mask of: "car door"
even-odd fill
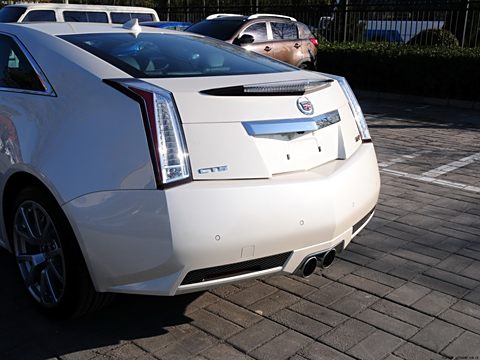
[[[42,122],[37,116],[45,111],[45,98],[53,92],[47,80],[37,74],[39,69],[31,64],[28,52],[18,43],[16,39],[6,34],[0,34],[0,156],[0,184],[4,185],[4,177],[11,167],[25,162],[20,144],[22,139],[30,146],[35,146],[34,142],[29,142],[37,130],[37,125]],[[0,247],[3,241],[0,234]]]
[[[273,56],[277,59],[293,65],[297,65],[302,60],[303,56],[302,43],[299,39],[297,26],[294,22],[272,21],[270,23],[272,34]]]
[[[265,22],[255,22],[254,24],[249,24],[242,30],[240,32],[238,37],[245,35],[250,35],[254,37],[254,42],[250,44],[244,45],[242,47],[248,50],[256,52],[260,54],[272,57],[274,56],[273,52],[272,43],[268,38],[267,23]]]

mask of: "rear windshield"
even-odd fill
[[[245,21],[242,18],[237,20],[206,20],[192,25],[185,31],[203,35],[215,38],[221,40],[227,40],[232,39],[233,36],[239,29]]]
[[[0,11],[0,22],[5,23],[17,22],[23,13],[25,13],[26,9],[27,8],[21,7],[12,7],[8,6],[3,8]]]
[[[297,68],[217,40],[206,38],[199,38],[192,36],[181,36],[174,34],[142,33],[135,37],[129,33],[105,33],[101,34],[87,34],[65,35],[60,37],[97,56],[134,77],[141,78],[161,78],[184,77],[218,76],[269,73],[292,71],[297,70]]]
[[[123,24],[134,18],[138,18],[139,22],[146,21],[153,21],[153,15],[149,13],[127,13],[111,12],[110,14],[112,22],[112,23],[116,23]]]

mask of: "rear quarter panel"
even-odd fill
[[[43,71],[55,91],[55,96],[36,95],[1,91],[0,102],[0,188],[3,194],[5,185],[11,175],[19,171],[31,173],[47,186],[61,205],[81,195],[106,190],[155,188],[153,173],[145,132],[138,104],[121,93],[102,82],[102,78],[126,76],[109,65],[61,40],[24,28],[14,31]],[[7,27],[1,27],[0,31],[9,32]]]

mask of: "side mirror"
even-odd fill
[[[240,37],[235,39],[233,42],[233,44],[241,46],[246,45],[253,43],[255,39],[254,38],[253,36],[248,34],[245,34]]]

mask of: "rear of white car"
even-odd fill
[[[155,209],[155,204],[164,203],[164,211],[142,231],[150,230],[152,235],[145,238],[140,235],[125,239],[122,235],[132,226],[130,212],[115,220],[126,227],[118,226],[95,239],[91,232],[103,228],[102,219],[117,208],[127,206],[132,196],[129,192],[88,194],[69,203],[64,207],[76,222],[89,255],[94,262],[91,267],[99,288],[106,291],[121,291],[168,295],[207,288],[219,284],[268,273],[283,271],[293,273],[311,255],[323,253],[339,245],[343,248],[371,213],[377,201],[379,185],[377,165],[372,143],[362,141],[350,107],[338,83],[330,83],[327,87],[308,95],[318,112],[312,117],[303,117],[295,105],[299,96],[255,97],[235,99],[240,105],[235,107],[230,99],[192,92],[172,91],[179,113],[172,119],[182,119],[181,128],[174,136],[185,137],[173,142],[172,150],[182,154],[185,150],[176,144],[185,143],[188,149],[183,174],[179,179],[180,185],[146,194],[137,194],[148,209]],[[84,201],[97,203],[102,198],[105,214],[92,219]],[[171,235],[151,242],[160,228],[169,228]],[[115,256],[105,258],[103,254],[110,248],[117,248],[120,243],[125,252],[119,250]],[[140,88],[148,89],[160,97],[166,93],[148,86],[132,83]],[[318,130],[305,130],[309,123],[301,120],[311,118]],[[324,116],[333,113],[327,121],[334,122],[323,127]],[[264,106],[271,106],[272,110],[266,113]],[[131,271],[125,274],[126,263]],[[169,111],[175,115],[176,107]],[[190,176],[193,181],[184,183]],[[283,118],[272,121],[281,114]],[[176,185],[170,181],[164,185]],[[263,127],[255,128],[261,122]],[[259,261],[244,264],[255,259]]]
[[[70,223],[97,291],[171,295],[200,290],[227,283],[273,273],[311,273],[316,263],[331,261],[336,252],[341,251],[371,218],[378,196],[380,183],[375,152],[359,105],[345,80],[334,76],[301,71],[228,45],[196,36],[106,28],[102,31],[81,26],[81,30],[56,30],[61,39],[50,48],[66,50],[65,63],[76,61],[82,72],[91,73],[90,86],[96,83],[105,100],[85,101],[77,134],[92,134],[93,138],[105,139],[109,146],[95,143],[98,161],[68,165],[61,176],[48,165],[42,173]],[[176,49],[174,54],[156,50],[157,36],[174,44],[193,42],[191,46]],[[68,179],[70,169],[89,173],[90,184],[73,186]],[[94,128],[81,128],[95,123],[91,112],[103,113],[105,108],[113,115],[107,120],[99,117]],[[59,99],[73,90],[58,79]],[[67,149],[81,149],[82,140],[67,136],[74,143],[65,145]],[[117,156],[103,156],[113,148],[123,151]],[[52,65],[45,64],[47,79]],[[141,140],[138,131],[141,126],[144,132]],[[142,158],[151,159],[142,165]],[[85,155],[76,153],[78,159]]]

